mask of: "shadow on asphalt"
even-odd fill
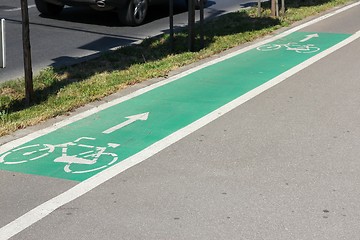
[[[55,74],[44,71],[34,81],[36,86],[34,105],[38,104],[57,94],[63,88],[72,83],[85,81],[94,75],[100,73],[125,70],[136,64],[148,63],[163,59],[172,54],[178,54],[188,52],[188,47],[187,29],[183,29],[179,26],[175,35],[174,43],[174,47],[171,51],[169,38],[161,39],[158,37],[144,40],[142,44],[125,47],[115,51],[105,53],[93,60],[83,59],[78,59],[79,63],[75,65],[60,68],[54,67],[49,70]],[[255,31],[274,26],[279,24],[279,19],[261,17],[263,18],[250,17],[244,12],[237,12],[223,15],[204,22],[204,46],[205,48],[212,44],[217,37]],[[0,112],[13,113],[25,109],[25,100],[22,98],[14,98],[3,95],[0,100]],[[331,1],[329,0],[295,0],[285,5],[288,7],[297,7],[318,5]],[[148,21],[159,18],[166,17],[168,13],[164,8],[159,8],[158,11],[153,11],[154,15],[149,17]],[[197,33],[196,38],[195,51],[201,50],[199,32],[201,32],[197,24],[195,32]],[[114,21],[114,16],[110,16],[104,15],[103,24],[107,24]],[[92,48],[97,48],[99,43],[93,43],[83,47]],[[262,8],[270,8],[269,1],[262,4]],[[66,78],[60,80],[53,76],[66,75]],[[94,19],[87,16],[82,19]],[[163,32],[167,34],[169,30],[165,29]],[[62,61],[67,57],[62,55]],[[130,44],[135,40],[128,40]],[[208,4],[214,4],[210,0]],[[74,59],[69,58],[70,62]],[[89,61],[81,62],[85,60]]]
[[[64,80],[53,79],[52,75],[45,71],[34,80],[35,85],[39,86],[35,92],[35,104],[38,104],[53,96],[66,86],[72,83],[85,81],[95,74],[106,72],[119,71],[128,69],[133,65],[153,62],[158,60],[163,59],[172,54],[178,54],[188,52],[188,41],[186,29],[179,30],[175,35],[173,52],[171,49],[169,38],[162,39],[158,37],[144,40],[141,44],[125,47],[115,51],[104,53],[101,57],[71,66],[50,69],[58,75],[67,75]],[[204,23],[204,46],[205,48],[212,44],[217,37],[221,36],[232,35],[244,32],[250,32],[277,25],[279,24],[279,20],[271,18],[256,18],[248,16],[245,12],[238,12],[224,15]],[[25,104],[25,99],[18,99],[10,102],[2,101],[0,107],[0,111],[5,111],[9,113],[15,112],[24,109]],[[195,31],[197,34],[195,48],[197,52],[201,49],[199,32],[200,32],[198,24]],[[167,32],[167,29],[162,32]]]
[[[33,81],[37,87],[35,91],[35,104],[38,104],[57,94],[64,87],[72,83],[85,81],[95,74],[108,72],[125,70],[136,64],[150,63],[165,58],[170,55],[188,52],[188,47],[187,29],[179,29],[175,35],[173,51],[171,50],[169,37],[165,38],[156,37],[144,40],[141,44],[125,47],[115,51],[105,53],[98,58],[74,65],[61,68],[56,68],[50,69],[56,74],[52,75],[45,71]],[[208,47],[214,42],[217,37],[255,31],[274,26],[279,24],[279,20],[271,18],[264,18],[250,17],[244,12],[238,12],[220,16],[204,23],[204,48]],[[15,112],[24,109],[25,104],[25,99],[20,99],[9,102],[1,101],[0,110],[9,113]],[[201,50],[199,33],[200,31],[198,24],[195,31],[197,33],[196,38],[195,51]],[[54,79],[53,75],[57,76],[61,75],[67,77],[61,80]],[[162,32],[167,32],[167,29]]]

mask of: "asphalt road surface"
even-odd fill
[[[65,8],[61,15],[55,19],[41,17],[34,4],[34,0],[28,0],[29,10],[33,69],[35,73],[47,66],[58,66],[66,64],[70,64],[82,61],[101,52],[120,46],[130,44],[148,37],[160,34],[169,30],[168,10],[167,6],[161,7],[159,6],[150,8],[148,19],[144,25],[137,27],[130,27],[120,26],[117,19],[116,13],[104,12],[97,12],[87,8],[71,7]],[[0,18],[6,19],[7,65],[6,69],[0,69],[0,82],[23,76],[23,68],[20,1],[6,0],[1,0],[0,7]],[[212,17],[232,11],[236,11],[241,7],[245,6],[250,0],[228,0],[216,1],[210,0],[205,8],[205,17]],[[185,26],[187,23],[187,14],[181,4],[177,4],[175,11],[174,26]]]
[[[179,140],[175,133],[166,138],[168,143],[160,142],[123,161],[129,167],[115,174],[122,162],[85,181],[74,181],[59,177],[45,177],[56,173],[53,162],[32,168],[30,163],[20,171],[11,166],[0,165],[0,214],[0,240],[12,235],[14,239],[177,239],[284,239],[315,239],[319,240],[358,239],[360,235],[360,174],[360,109],[359,53],[360,49],[360,2],[323,20],[317,20],[275,40],[271,39],[270,45],[256,45],[242,53],[243,45],[236,54],[169,83],[159,86],[125,101],[120,101],[111,107],[120,108],[122,104],[133,104],[134,108],[143,107],[135,100],[174,85],[178,91],[158,93],[159,98],[166,98],[163,109],[172,104],[182,104],[183,122],[188,118],[187,112],[196,105],[211,106],[222,100],[219,96],[225,91],[224,98],[241,85],[248,87],[259,78],[264,78],[279,70],[278,75],[243,96],[247,99],[239,103],[236,99],[205,116],[210,121],[201,128],[202,117],[180,131],[186,131]],[[173,112],[160,113],[166,117],[158,124],[150,114],[149,119],[132,123],[130,118],[116,127],[125,136],[117,139],[124,145],[119,155],[128,153],[127,146],[137,147],[141,145],[136,134],[127,140],[126,129],[136,125],[146,141],[153,136],[158,138],[172,123],[179,113],[175,107]],[[60,124],[58,130],[49,133],[37,132],[32,128],[25,130],[39,143],[49,135],[47,141],[57,141],[53,136],[64,138],[76,136],[77,126],[76,122],[68,125]],[[241,66],[237,62],[256,63],[266,57],[272,57],[271,65],[265,65],[261,68],[249,68],[241,74],[233,75]],[[109,108],[81,120],[89,124],[98,121]],[[202,89],[214,89],[213,94],[199,98]],[[187,97],[182,103],[180,93],[193,93],[194,101]],[[193,82],[184,92],[179,86],[185,81]],[[82,134],[90,134],[95,126],[82,129]],[[108,129],[101,134],[110,140],[113,136]],[[42,174],[26,174],[25,171],[42,171]],[[289,45],[296,38],[301,46]],[[108,117],[102,121],[104,127],[110,122]],[[152,107],[152,101],[147,100],[146,107]],[[158,127],[163,131],[153,131],[151,127]],[[13,144],[2,144],[2,150]],[[200,86],[196,86],[197,81],[206,81]],[[121,111],[112,112],[114,119]],[[287,66],[299,60],[295,67]],[[228,71],[214,71],[222,67]],[[140,157],[146,159],[135,164]],[[30,141],[28,137],[19,141]],[[246,76],[250,76],[249,81],[245,81]],[[90,149],[90,145],[81,145]]]

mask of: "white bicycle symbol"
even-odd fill
[[[95,138],[81,137],[72,142],[55,145],[47,144],[38,144],[17,148],[0,156],[0,163],[7,164],[21,164],[37,160],[46,156],[52,153],[59,148],[61,149],[61,156],[54,159],[54,162],[61,163],[66,163],[63,170],[68,173],[74,173],[76,174],[92,172],[105,168],[115,163],[118,159],[117,154],[113,153],[105,152],[108,147],[116,148],[121,144],[109,143],[108,142],[107,147],[99,147],[88,145],[78,143],[84,140],[96,140]],[[68,148],[76,146],[86,150],[77,154],[69,156],[68,153]],[[100,165],[95,163],[100,162]]]
[[[316,52],[320,50],[320,48],[312,44],[307,44],[303,45],[298,43],[290,42],[291,43],[283,44],[268,44],[257,47],[257,50],[262,51],[271,51],[280,49],[281,47],[285,47],[286,49],[286,50],[298,52],[296,53],[312,53]]]

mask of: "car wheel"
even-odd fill
[[[36,6],[40,13],[41,13],[48,16],[54,16],[60,14],[64,7],[64,5],[57,5],[50,3],[47,2],[43,0],[35,0],[35,2]]]
[[[119,19],[122,24],[132,26],[137,26],[143,23],[144,20],[147,14],[148,8],[148,0],[130,0],[130,1],[127,7],[119,11]]]

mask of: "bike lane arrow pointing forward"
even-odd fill
[[[124,127],[131,124],[132,123],[139,120],[144,121],[146,121],[148,118],[149,112],[146,113],[144,113],[130,116],[126,117],[124,117],[128,119],[128,120],[122,123],[112,127],[102,132],[102,133],[107,134],[111,133]]]
[[[309,34],[311,35],[307,35],[306,38],[305,38],[299,41],[301,42],[305,42],[313,38],[318,37],[320,36],[317,34]]]

